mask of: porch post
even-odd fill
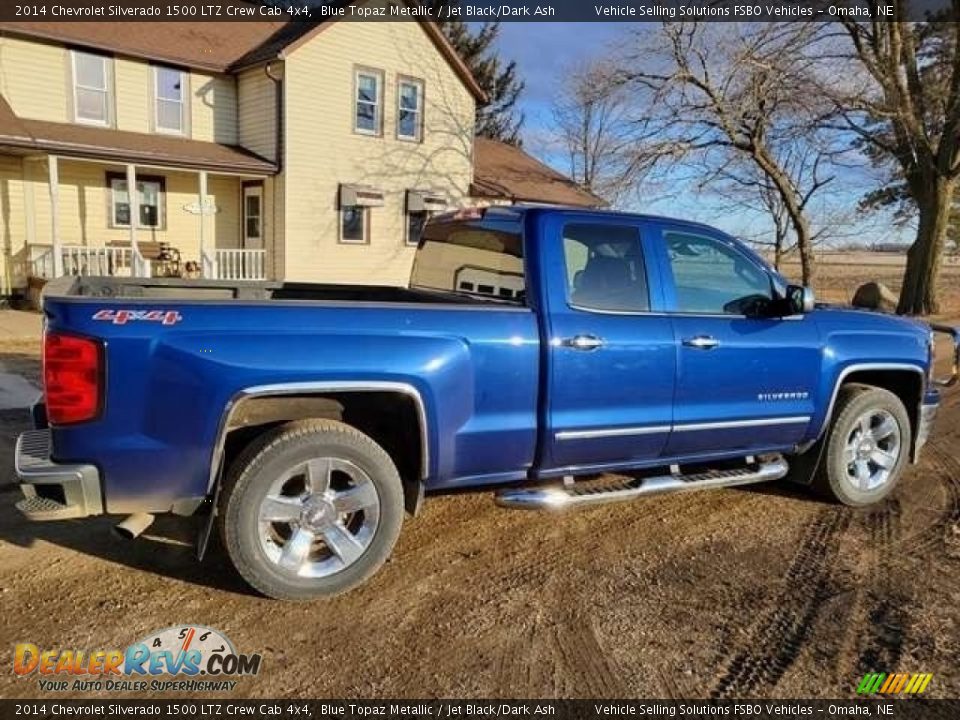
[[[205,224],[208,176],[206,170],[200,170],[198,178],[199,180],[199,250],[201,269],[201,276],[206,278],[208,265],[205,247]],[[213,268],[213,277],[216,277],[216,270]]]
[[[58,157],[54,155],[48,155],[48,177],[51,211],[51,239],[53,254],[54,277],[61,277],[64,272],[62,250],[59,231],[59,191]]]
[[[137,240],[137,227],[139,220],[139,195],[137,191],[136,176],[136,168],[134,164],[126,164],[126,177],[128,192],[128,199],[130,216],[129,233],[129,237],[132,254],[132,262],[134,274],[138,275],[144,271],[140,266]]]

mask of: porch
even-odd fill
[[[275,164],[237,146],[186,138],[16,118],[0,99],[0,294],[11,294],[62,275],[108,275],[154,277],[201,277],[210,279],[257,280],[271,278],[273,271],[266,249],[273,246],[272,228]]]
[[[232,280],[264,280],[267,274],[263,227],[264,215],[263,178],[200,169],[192,172],[177,168],[129,163],[117,165],[50,154],[45,157],[24,159],[24,176],[46,184],[46,198],[32,197],[34,241],[25,245],[26,276],[47,279],[64,275],[97,275],[143,277],[191,277]]]

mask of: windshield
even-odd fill
[[[502,302],[521,303],[525,300],[525,282],[522,251],[522,242],[518,224],[477,220],[441,219],[429,221],[424,229],[413,265],[410,287],[451,293]]]

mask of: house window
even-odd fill
[[[412,246],[418,246],[424,227],[430,216],[429,211],[424,210],[422,211],[411,211],[407,213],[407,227],[406,244]]]
[[[401,79],[398,83],[398,99],[397,136],[402,139],[419,141],[422,136],[423,96],[423,85],[422,81],[410,79]]]
[[[355,80],[356,94],[354,130],[359,133],[374,135],[379,135],[381,129],[382,85],[382,73],[368,70],[357,70]]]
[[[187,77],[186,73],[176,69],[161,67],[154,67],[155,109],[155,127],[158,131],[179,134],[183,134],[185,130],[185,85]]]
[[[369,240],[369,208],[358,205],[341,206],[341,228],[340,239],[342,243],[357,244],[366,244]]]
[[[165,183],[164,178],[157,176],[138,176],[136,181],[139,204],[139,212],[138,227],[159,229],[163,227],[164,219]],[[110,189],[110,197],[111,227],[129,227],[131,218],[130,200],[126,177],[112,172],[108,177]]]
[[[74,90],[74,102],[75,120],[79,122],[108,125],[110,121],[110,99],[108,57],[77,51],[72,51]]]

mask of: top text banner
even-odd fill
[[[314,23],[333,20],[354,21],[403,21],[444,20],[524,22],[645,22],[668,21],[760,22],[781,21],[956,21],[950,0],[760,0],[752,4],[749,0],[621,0],[617,2],[602,2],[598,0],[555,0],[551,2],[536,2],[465,0],[438,1],[396,0],[284,0],[199,2],[192,0],[36,0],[32,2],[0,0],[0,20],[38,22],[185,21],[258,21]]]

